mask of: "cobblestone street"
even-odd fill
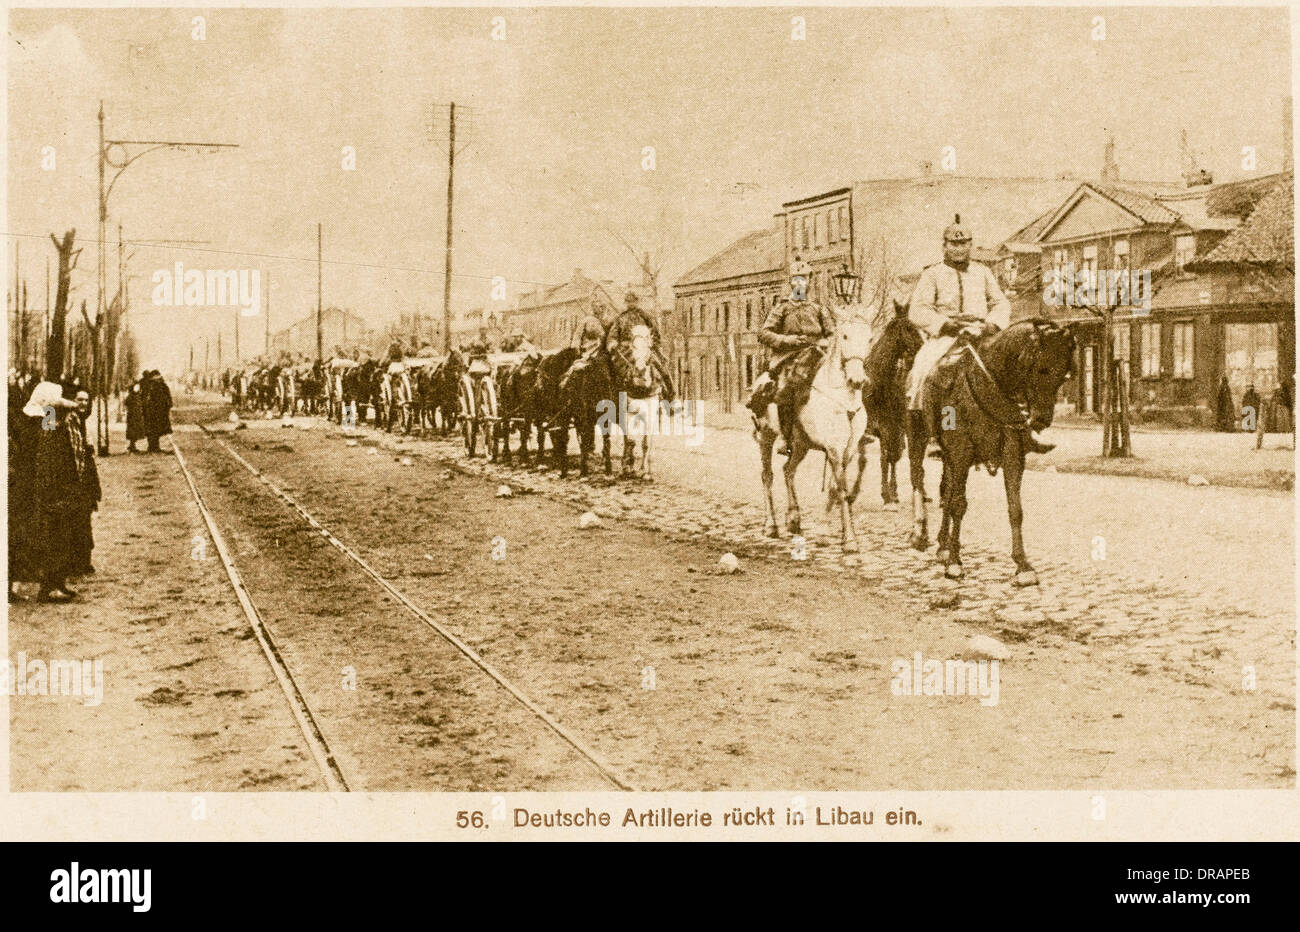
[[[1294,691],[1293,499],[1289,493],[1181,486],[1153,480],[1029,471],[1024,484],[1026,546],[1041,580],[1040,586],[1021,589],[1011,585],[1010,539],[1001,479],[975,472],[968,489],[971,503],[963,529],[965,577],[958,585],[943,579],[932,548],[924,555],[907,547],[910,513],[905,460],[900,463],[899,491],[905,505],[896,511],[885,511],[878,498],[878,448],[873,444],[855,521],[863,552],[849,558],[840,553],[837,524],[823,520],[819,457],[811,456],[799,472],[808,564],[829,573],[855,573],[887,593],[1010,642],[1062,638],[1097,646],[1106,662],[1140,675],[1156,673],[1220,692],[1241,691],[1247,667],[1253,667],[1258,688],[1290,708]],[[558,473],[466,458],[458,439],[410,439],[363,428],[359,433],[395,452],[424,453],[445,459],[458,469],[549,495],[609,517],[683,537],[706,538],[744,558],[792,560],[790,536],[777,541],[764,537],[757,451],[750,437],[736,430],[711,430],[698,446],[687,446],[681,437],[654,437],[654,482],[560,479]],[[931,496],[937,496],[939,462],[926,462]],[[930,505],[931,539],[938,527],[938,508]],[[778,466],[775,495],[781,509],[784,491]]]

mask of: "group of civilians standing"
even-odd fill
[[[8,432],[8,545],[9,602],[22,600],[16,587],[22,583],[38,583],[38,602],[65,602],[77,597],[67,580],[95,572],[90,557],[93,549],[92,515],[102,498],[93,445],[87,437],[86,421],[91,411],[90,394],[76,383],[33,382],[12,376],[9,383]],[[150,369],[131,388],[127,397],[127,434],[131,453],[137,440],[148,438],[149,451],[160,451],[159,436],[170,433],[170,393],[158,372]]]

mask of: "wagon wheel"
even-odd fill
[[[499,411],[494,381],[491,376],[485,376],[480,380],[478,397],[479,415],[484,420],[483,434],[489,457],[494,461],[498,458],[500,443],[500,432]]]
[[[473,386],[468,374],[461,376],[458,411],[461,428],[467,453],[471,457],[475,455],[477,442],[477,414]]]

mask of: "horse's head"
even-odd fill
[[[631,329],[630,349],[632,362],[638,371],[644,371],[649,367],[652,349],[652,334],[650,328],[643,324],[638,324]]]
[[[1011,371],[1003,364],[1005,385],[1018,386],[1016,393],[1022,396],[1029,409],[1029,427],[1036,432],[1052,425],[1057,394],[1060,387],[1073,371],[1076,342],[1072,331],[1045,319],[1034,319],[1012,327],[995,337],[994,342],[1007,342],[1009,353],[1006,359]]]
[[[872,328],[870,322],[861,316],[853,315],[840,320],[837,323],[833,353],[837,356],[843,377],[848,387],[853,390],[859,390],[866,383],[866,360],[872,345]]]

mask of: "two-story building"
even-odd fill
[[[1294,370],[1293,262],[1291,258],[1292,176],[1287,173],[1225,184],[1147,185],[1119,182],[1081,184],[1058,205],[1009,237],[1000,250],[998,272],[1013,293],[1013,317],[1045,316],[1073,325],[1079,342],[1076,376],[1063,387],[1063,396],[1080,414],[1098,413],[1102,402],[1103,309],[1113,307],[1112,358],[1118,361],[1134,417],[1207,427],[1212,424],[1220,379],[1226,374],[1236,400],[1252,382],[1260,394],[1273,390],[1281,374]],[[1080,282],[1080,275],[1093,277],[1100,284],[1095,297],[1072,306],[1050,286],[1053,279]],[[1151,284],[1148,294],[1135,287],[1127,302],[1104,283],[1127,273]],[[1274,243],[1265,261],[1242,260],[1265,239]]]

